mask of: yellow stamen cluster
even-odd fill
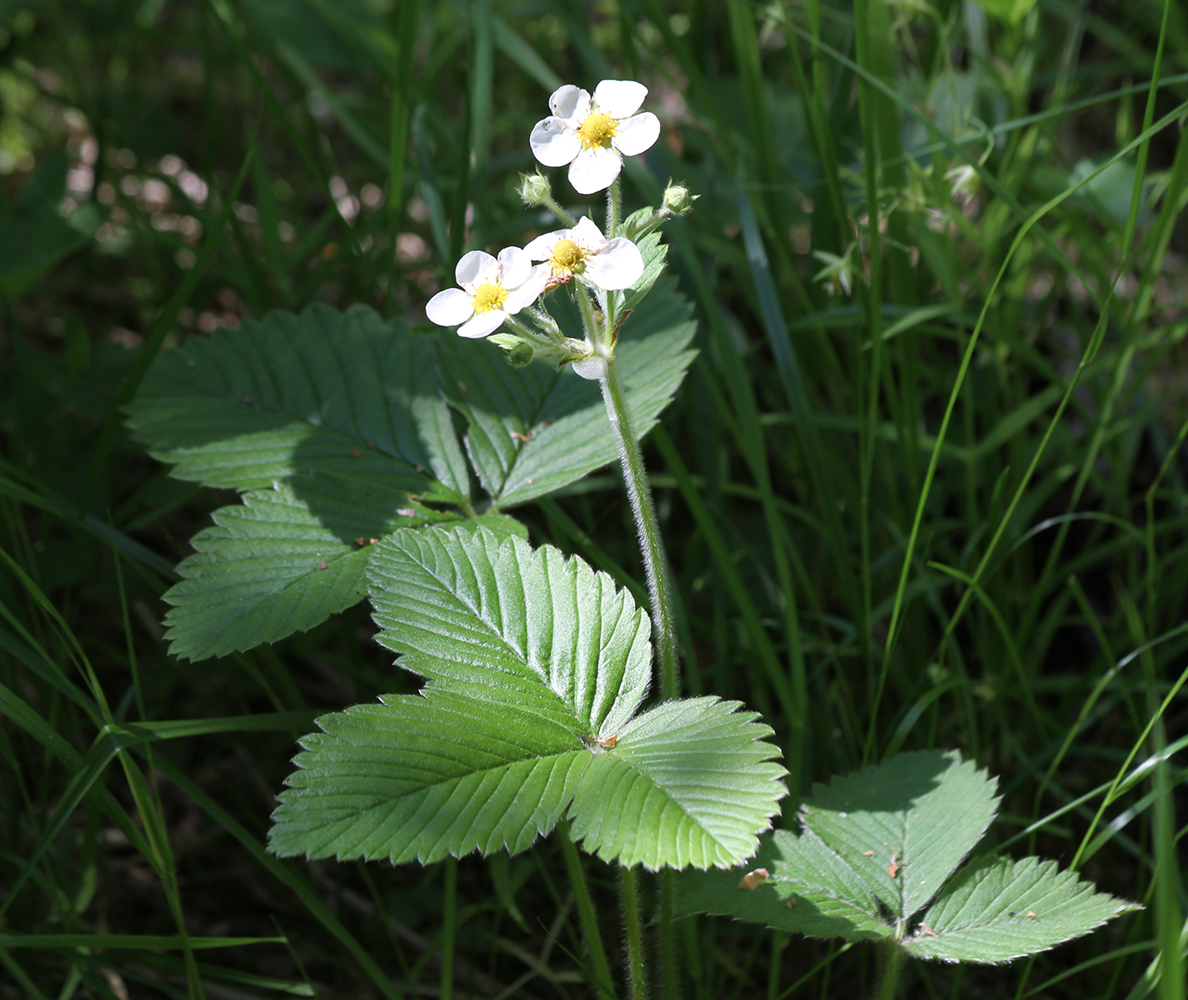
[[[508,292],[502,285],[491,282],[487,282],[477,288],[474,294],[474,313],[482,314],[492,310],[502,308],[507,298]]]
[[[568,238],[560,238],[555,244],[549,262],[553,275],[580,273],[584,267],[587,251]]]
[[[584,146],[591,149],[602,147],[609,147],[611,138],[616,135],[618,122],[610,116],[601,112],[593,112],[586,117],[576,132]]]

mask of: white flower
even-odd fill
[[[537,160],[546,166],[555,167],[570,164],[568,178],[579,194],[591,194],[609,187],[621,170],[623,155],[637,155],[649,149],[658,138],[660,126],[657,118],[652,112],[636,113],[647,93],[647,87],[633,81],[604,80],[598,84],[593,95],[573,85],[566,85],[553,92],[549,102],[552,115],[537,123],[530,136],[530,145]]]
[[[641,253],[634,243],[623,237],[607,240],[596,224],[587,216],[582,218],[574,228],[555,231],[536,237],[523,250],[532,260],[546,261],[545,270],[553,276],[566,280],[575,275],[588,283],[606,290],[617,290],[629,288],[637,282],[642,274],[644,266]]]
[[[443,290],[432,297],[426,307],[426,315],[433,323],[444,326],[458,326],[458,335],[470,338],[481,338],[495,332],[507,318],[530,305],[544,290],[548,275],[547,268],[533,265],[526,251],[511,246],[499,252],[498,259],[483,251],[471,251],[464,255],[456,265],[455,276],[460,288]]]

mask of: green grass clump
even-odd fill
[[[660,144],[625,169],[627,205],[656,204],[669,176],[701,195],[692,214],[666,228],[673,269],[696,308],[698,357],[683,390],[646,443],[677,592],[683,693],[744,700],[773,727],[790,771],[786,818],[818,782],[906,749],[955,749],[1002,779],[997,848],[1046,856],[1145,910],[1033,959],[991,968],[914,964],[904,989],[917,997],[1183,998],[1187,884],[1182,864],[1188,569],[1185,360],[1188,32],[1175,4],[794,4],[412,0],[211,0],[190,4],[101,0],[0,7],[0,966],[0,997],[348,995],[589,996],[592,979],[561,843],[543,842],[520,856],[398,867],[278,861],[263,849],[276,793],[314,716],[410,689],[358,608],[279,644],[195,665],[166,655],[160,597],[213,509],[235,501],[174,480],[127,439],[123,411],[160,351],[272,310],[361,303],[416,324],[464,250],[523,244],[525,211],[515,195],[518,173],[533,168],[526,137],[556,85],[639,78],[664,126]],[[863,950],[699,916],[680,924],[686,996],[862,996],[875,971]],[[532,539],[579,555],[644,600],[631,516],[610,469],[518,511]],[[587,858],[595,908],[614,952],[616,872]]]

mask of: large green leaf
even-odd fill
[[[1091,931],[1116,916],[1142,908],[1095,890],[1092,884],[1080,881],[1073,872],[1059,872],[1055,863],[1032,857],[1016,862],[1003,858],[982,858],[960,871],[931,907],[913,936],[902,943],[910,952],[922,958],[987,963],[1000,962],[1041,951]]]
[[[196,552],[177,567],[182,580],[164,595],[173,608],[165,618],[173,655],[197,660],[245,649],[313,627],[330,615],[356,603],[366,595],[365,567],[376,540],[397,527],[420,525],[446,517],[411,502],[406,494],[373,486],[364,492],[345,488],[330,476],[303,476],[269,489],[247,492],[243,504],[222,508],[213,514],[215,525],[200,532],[192,541]]]
[[[445,393],[467,420],[466,448],[481,482],[497,505],[505,507],[523,503],[565,486],[614,460],[617,454],[598,385],[541,361],[517,370],[507,365],[503,351],[491,344],[446,337],[439,338],[439,360]],[[695,331],[688,304],[675,290],[674,283],[662,283],[663,292],[651,295],[624,322],[617,351],[633,430],[641,439],[653,426],[679,386],[695,353],[687,348]]]
[[[394,864],[416,859],[426,863],[475,850],[490,853],[506,846],[513,853],[527,849],[538,835],[553,829],[592,756],[558,713],[538,704],[526,707],[497,688],[474,686],[464,691],[431,689],[422,697],[386,695],[380,704],[359,706],[317,720],[323,732],[306,737],[296,761],[300,769],[290,776],[274,816],[268,846],[280,856],[388,859]]]
[[[951,874],[986,829],[997,806],[994,781],[952,752],[907,753],[826,786],[817,785],[800,812],[801,834],[781,830],[763,838],[755,861],[733,872],[684,873],[678,883],[677,914],[715,913],[817,937],[890,938],[918,957],[954,961],[997,962],[1039,951],[1081,934],[1134,907],[1105,894],[1040,860],[980,859]]]
[[[650,622],[606,575],[549,547],[534,550],[521,539],[501,538],[481,527],[469,532],[444,528],[397,532],[380,543],[368,569],[381,642],[400,654],[400,665],[429,679],[420,696],[385,695],[380,705],[359,707],[318,720],[323,732],[306,738],[275,817],[270,846],[277,854],[432,861],[447,854],[524,848],[568,813],[586,847],[607,859],[650,866],[730,865],[751,853],[784,791],[774,746],[760,741],[771,732],[733,704],[707,699],[668,703],[636,716],[651,675]]]
[[[133,435],[158,459],[175,464],[174,476],[219,487],[253,490],[296,475],[327,472],[364,486],[374,484],[454,502],[467,492],[468,476],[448,410],[438,390],[431,341],[358,305],[344,313],[317,303],[298,315],[276,310],[233,331],[221,329],[208,339],[194,338],[181,348],[161,354],[128,411]]]

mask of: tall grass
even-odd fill
[[[405,685],[357,612],[275,646],[199,666],[170,660],[161,641],[162,591],[217,498],[172,480],[124,439],[120,411],[158,350],[268,309],[362,302],[414,321],[464,249],[521,244],[532,219],[513,197],[516,173],[532,166],[525,138],[557,83],[638,77],[665,126],[661,143],[626,172],[628,206],[654,203],[670,175],[702,195],[693,215],[672,225],[670,259],[698,313],[700,358],[647,452],[676,581],[684,688],[742,699],[765,714],[785,752],[793,803],[813,783],[908,747],[955,746],[1004,779],[1000,841],[1058,858],[1147,910],[1033,960],[999,968],[914,967],[911,996],[1184,997],[1188,896],[1183,864],[1188,558],[1185,374],[1188,27],[1175,4],[1039,2],[1012,24],[976,4],[622,2],[212,1],[177,4],[50,1],[0,12],[0,147],[18,167],[0,179],[6,197],[63,146],[72,157],[71,203],[105,214],[97,238],[0,308],[0,996],[589,996],[612,973],[583,947],[578,909],[598,913],[612,964],[626,953],[614,930],[617,874],[550,839],[515,859],[396,868],[279,862],[262,849],[274,795],[313,716]],[[864,952],[700,917],[681,926],[681,974],[689,997],[861,996],[874,973]],[[643,573],[611,471],[518,514],[538,541],[578,553],[638,592]],[[585,863],[594,896],[575,899],[566,865]]]

